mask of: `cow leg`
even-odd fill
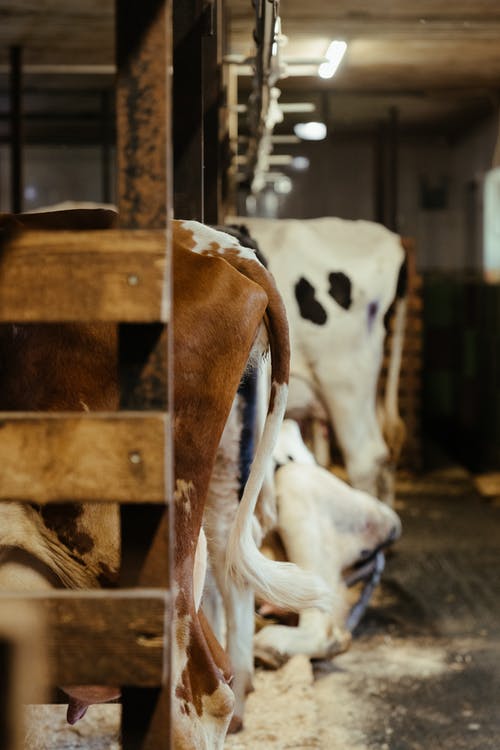
[[[233,582],[229,582],[222,593],[226,618],[226,646],[234,673],[234,678],[232,686],[235,697],[235,711],[229,727],[229,732],[236,732],[243,728],[243,719],[246,697],[253,689],[253,650],[252,641],[254,633],[254,593],[248,586],[240,589]]]
[[[313,452],[316,460],[319,465],[327,468],[330,466],[331,460],[329,434],[328,422],[314,418],[312,420],[312,434]]]
[[[207,570],[207,572],[201,605],[203,611],[217,640],[222,644],[225,640],[225,621],[223,613],[223,602],[210,564]]]
[[[394,501],[392,476],[393,472],[389,459],[389,451],[383,438],[376,412],[376,395],[379,366],[375,364],[381,357],[381,351],[372,357],[374,362],[358,362],[358,380],[339,381],[324,381],[321,386],[325,393],[325,397],[338,442],[343,455],[347,472],[352,485],[392,505]]]
[[[237,498],[233,496],[232,503],[227,502],[228,498],[214,492],[214,487],[212,482],[204,518],[211,568],[222,599],[225,623],[226,649],[230,659],[234,675],[232,686],[235,697],[235,711],[229,728],[230,732],[239,731],[243,725],[243,717],[246,695],[252,690],[253,666],[253,658],[252,641],[254,629],[254,595],[249,587],[240,588],[225,574],[225,544],[228,532],[236,511]],[[217,627],[218,616],[215,621],[211,621],[212,627]]]
[[[254,655],[256,660],[269,667],[278,668],[293,656],[300,654],[316,659],[329,659],[347,649],[350,643],[350,636],[348,632],[336,626],[332,615],[316,609],[308,609],[300,613],[298,626],[272,625],[265,627],[254,636]]]
[[[305,654],[312,658],[328,658],[348,647],[350,639],[343,627],[346,612],[345,589],[341,581],[341,571],[334,538],[330,538],[328,519],[321,516],[315,503],[309,477],[308,466],[291,463],[276,472],[276,490],[278,502],[278,528],[288,559],[304,569],[320,575],[335,590],[336,596],[334,612],[324,613],[317,609],[307,609],[300,612],[298,628],[276,625],[265,627],[254,637],[254,653],[256,658],[270,666],[277,667],[296,654]]]

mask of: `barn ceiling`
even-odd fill
[[[371,124],[384,116],[391,107],[397,106],[402,122],[421,123],[444,121],[466,122],[497,105],[500,86],[500,0],[288,0],[280,0],[282,30],[287,40],[282,52],[289,75],[279,82],[283,101],[314,100],[323,117],[334,117],[337,124],[345,126]],[[101,75],[110,78],[114,56],[113,29],[114,0],[0,0],[0,73],[8,61],[8,49],[13,43],[24,46],[24,63],[50,75],[60,70]],[[227,53],[243,60],[253,54],[252,32],[254,23],[254,12],[251,0],[225,0],[224,18],[229,32]],[[346,56],[334,78],[324,81],[317,76],[317,66],[333,38],[344,39],[348,44]],[[251,80],[242,76],[240,90],[244,100]]]
[[[389,112],[397,110],[400,125],[414,127],[439,127],[458,130],[498,107],[500,87],[500,3],[496,0],[381,0],[281,0],[282,31],[287,40],[281,51],[289,75],[278,83],[282,93],[280,101],[313,101],[318,117],[337,129],[371,128],[390,116]],[[233,0],[229,3],[230,51],[235,55],[250,55],[252,44],[248,37],[248,25],[252,23],[252,10],[246,0]],[[317,76],[318,64],[333,39],[344,39],[348,45],[346,54],[335,76],[327,81]],[[305,117],[287,115],[285,123],[278,131],[290,131],[294,122]]]

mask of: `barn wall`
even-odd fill
[[[310,168],[304,172],[287,171],[292,178],[293,189],[289,194],[283,197],[279,212],[280,218],[313,218],[319,216],[338,216],[349,219],[364,218],[374,218],[374,201],[373,184],[374,178],[373,147],[370,138],[348,138],[334,135],[323,143],[302,143],[300,152],[310,160]]]
[[[496,114],[471,127],[459,138],[447,138],[442,135],[402,135],[399,144],[398,228],[401,235],[415,237],[417,250],[417,264],[419,271],[437,270],[452,271],[479,269],[481,263],[482,215],[481,189],[485,172],[490,168],[498,126]],[[375,183],[376,159],[376,137],[371,134],[347,135],[333,131],[327,140],[317,143],[301,143],[300,154],[310,158],[310,168],[304,172],[296,172],[289,168],[284,169],[292,182],[291,192],[283,196],[268,191],[257,198],[256,214],[283,218],[296,217],[309,218],[325,215],[339,216],[343,218],[376,220],[377,187]],[[289,147],[276,147],[274,153],[289,153]]]
[[[24,211],[68,200],[77,201],[103,201],[103,197],[101,148],[94,146],[37,146],[27,145],[24,150]],[[7,147],[0,147],[0,211],[10,211],[10,180],[9,157]],[[115,182],[112,178],[110,185],[114,202]],[[114,148],[111,157],[112,163],[111,167],[114,174]]]
[[[497,333],[500,316],[500,287],[485,284],[479,277],[482,264],[482,190],[484,175],[490,168],[498,127],[496,114],[471,127],[460,137],[401,135],[398,152],[399,169],[398,218],[400,234],[415,239],[417,268],[423,279],[423,312],[418,299],[419,320],[411,322],[422,332],[424,356],[422,371],[422,395],[415,396],[423,414],[424,456],[432,462],[436,455],[433,446],[440,444],[449,455],[474,470],[496,466],[500,460],[500,364],[500,337]],[[376,219],[375,138],[368,135],[333,135],[324,143],[302,144],[301,153],[310,159],[310,169],[303,173],[286,172],[292,178],[292,191],[286,195],[261,196],[260,213],[279,217],[334,215],[352,219]],[[411,372],[403,372],[403,384],[410,378],[413,390],[419,387],[420,353]],[[418,426],[418,415],[413,408],[411,421]],[[407,463],[413,468],[420,464],[414,457]],[[401,395],[404,412],[405,391]]]
[[[425,277],[424,292],[424,424],[426,434],[452,457],[474,471],[497,469],[500,464],[500,335],[498,323],[500,319],[500,284],[485,284],[479,277],[453,276],[446,274],[431,274]],[[436,457],[431,446],[430,461]]]

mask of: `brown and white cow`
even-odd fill
[[[268,419],[227,546],[226,565],[238,581],[248,581],[261,595],[288,607],[329,604],[329,589],[318,579],[287,565],[276,566],[261,555],[252,536],[253,511],[265,468],[266,457],[272,452],[285,408],[289,357],[286,316],[271,275],[236,240],[194,222],[172,222],[174,353],[174,447],[175,469],[174,588],[173,721],[176,750],[221,748],[233,708],[229,663],[198,608],[204,569],[204,545],[201,522],[212,469],[221,435],[248,359],[259,359],[270,345],[272,378]],[[0,408],[7,410],[113,410],[118,408],[117,335],[116,326],[105,324],[3,325],[0,330],[3,363],[0,373]],[[59,505],[43,507],[0,505],[5,523],[0,526],[0,585],[7,589],[37,589],[49,586],[91,587],[113,583],[118,573],[120,552],[119,516],[116,506]],[[75,211],[2,218],[3,235],[31,228],[89,229],[113,226],[117,217],[113,211]],[[65,686],[70,698],[68,720],[77,721],[90,703],[114,697],[119,690],[94,686]]]

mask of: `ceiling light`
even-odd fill
[[[327,132],[326,123],[314,121],[309,121],[311,122],[297,123],[294,127],[294,131],[297,136],[303,140],[319,141],[325,139]]]
[[[318,67],[318,75],[322,78],[326,79],[332,77],[338,68],[347,48],[347,45],[345,41],[337,40],[333,40],[329,46],[325,56],[326,60]]]

